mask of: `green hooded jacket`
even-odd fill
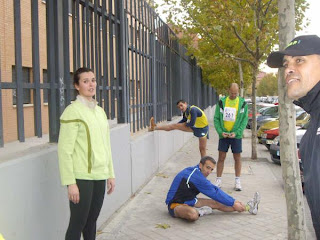
[[[104,180],[115,177],[114,173],[111,149],[109,127],[107,117],[104,111],[101,107],[97,106],[90,108],[83,104],[77,99],[65,109],[60,118],[60,129],[58,145],[58,153],[61,181],[62,185],[68,185],[76,183],[76,179],[87,180]]]
[[[242,97],[239,97],[239,108],[237,112],[237,115],[235,123],[232,130],[231,131],[227,131],[224,127],[223,115],[224,111],[225,103],[227,97],[222,97],[216,106],[214,120],[214,125],[220,139],[223,138],[222,133],[225,132],[229,133],[233,132],[236,134],[235,138],[240,139],[242,138],[243,134],[243,132],[247,124],[248,120],[248,107],[245,101]]]

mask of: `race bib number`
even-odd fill
[[[228,121],[235,122],[236,114],[236,110],[235,108],[225,107],[224,110],[223,119],[224,121]]]

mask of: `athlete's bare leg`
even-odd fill
[[[207,138],[208,137],[202,137],[200,138],[199,139],[199,149],[201,156],[201,158],[208,155],[206,155]]]
[[[236,177],[240,177],[241,173],[241,154],[239,153],[234,153],[233,156],[234,156],[235,166],[235,175]]]
[[[181,218],[185,219],[189,221],[195,221],[199,218],[199,214],[197,210],[193,207],[186,205],[180,205],[174,208],[174,213],[175,217]]]
[[[162,130],[166,131],[179,130],[187,132],[193,132],[193,130],[189,127],[186,126],[186,123],[177,123],[173,124],[163,125],[158,125],[154,127],[154,130]]]
[[[232,207],[224,205],[214,200],[210,199],[199,198],[197,204],[196,202],[195,207],[199,207],[208,206],[212,208],[212,209],[216,209],[220,211],[227,212],[232,212],[236,210]]]
[[[217,166],[217,177],[221,177],[223,172],[224,167],[224,163],[226,156],[227,153],[225,152],[219,151],[219,154]]]

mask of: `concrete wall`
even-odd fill
[[[21,154],[17,153],[17,157],[6,161],[2,159],[0,165],[0,231],[7,240],[55,240],[64,239],[69,217],[69,212],[66,187],[62,187],[60,183],[56,144],[44,144]],[[165,131],[147,132],[135,138],[130,137],[129,125],[122,124],[111,128],[111,135],[112,151],[116,176],[116,188],[114,194],[106,196],[98,222],[99,227],[118,209],[155,174],[164,163],[192,137],[192,133],[186,133],[178,131],[164,132]],[[213,108],[206,110],[207,117],[213,116]],[[4,147],[0,152],[6,151]]]

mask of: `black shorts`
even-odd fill
[[[221,138],[223,139],[219,139],[219,141],[218,150],[222,152],[228,152],[229,146],[231,146],[232,153],[241,153],[242,151],[242,139],[230,138]]]
[[[194,136],[198,137],[199,138],[203,137],[207,137],[208,140],[209,138],[209,126],[207,126],[203,128],[199,128],[191,127],[191,128],[193,131]]]

